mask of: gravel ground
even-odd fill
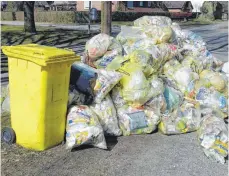
[[[196,139],[196,132],[186,134],[167,136],[157,133],[146,135],[138,135],[125,137],[121,137],[108,141],[108,145],[110,146],[110,150],[107,151],[95,148],[87,148],[71,152],[65,150],[64,145],[61,145],[46,151],[38,153],[36,152],[32,152],[17,146],[2,146],[2,175],[18,176],[19,175],[54,175],[69,176],[73,175],[82,176],[99,176],[103,175],[116,176],[133,176],[137,175],[150,176],[155,175],[172,176],[179,176],[183,175],[188,176],[227,176],[227,164],[223,165],[210,160],[205,156]]]

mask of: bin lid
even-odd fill
[[[76,55],[72,50],[66,49],[61,49],[54,47],[47,46],[35,44],[25,44],[27,45],[7,46],[3,46],[2,49],[3,53],[9,57],[11,57],[26,60],[30,61],[42,66],[46,66],[48,64],[57,63],[59,62],[74,61],[72,62],[80,60],[80,56]]]

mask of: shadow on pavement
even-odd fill
[[[117,137],[113,136],[108,136],[110,137],[106,137],[107,147],[108,149],[106,150],[111,151],[113,149],[118,142]]]
[[[115,146],[118,142],[117,137],[109,136],[110,137],[105,137],[106,139],[107,147],[107,151],[111,151]],[[71,150],[71,152],[75,152],[80,150],[84,150],[92,148],[94,148],[94,146],[90,145],[83,145],[78,147],[77,147]]]

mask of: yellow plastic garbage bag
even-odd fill
[[[156,45],[146,50],[146,52],[147,52],[151,54],[153,58],[152,67],[154,69],[155,73],[160,73],[163,66],[166,62],[174,58],[178,58],[181,57],[179,52],[177,46],[172,44],[158,44],[160,45]]]
[[[120,83],[122,87],[122,95],[125,101],[126,101],[134,106],[140,106],[142,105],[149,100],[150,96],[149,98],[150,85],[145,76],[140,65],[136,63],[128,62],[129,63],[125,63],[125,64],[121,69],[126,72],[126,74],[123,74],[122,80],[121,78]]]
[[[199,79],[199,77],[197,73],[193,72],[191,68],[182,66],[178,61],[174,61],[172,60],[168,62],[167,62],[164,67],[163,70],[165,72],[163,72],[165,76],[175,82],[176,85],[179,90],[183,93],[185,93],[190,82],[194,80]]]
[[[112,89],[120,80],[122,78],[122,74],[119,73],[115,71],[111,71],[100,69],[98,70],[97,71],[98,77],[97,77],[94,89],[95,99],[95,103],[101,103],[101,102],[105,97]]]
[[[112,136],[119,136],[121,135],[121,131],[118,125],[118,121],[115,107],[114,106],[113,102],[109,94],[102,100],[102,102],[98,104],[94,104],[89,107],[97,114],[97,115],[101,125],[103,128],[105,135]]]
[[[121,90],[121,96],[123,97],[124,101],[128,102],[128,104],[132,106],[137,107],[141,106],[154,96],[156,96],[161,93],[156,92],[151,84],[152,79],[149,76],[148,80],[145,75],[142,70],[143,70],[142,65],[139,64],[134,62],[128,61],[130,62],[125,62],[119,70],[120,71],[122,71],[122,75],[123,75],[122,79],[120,80]]]
[[[155,45],[157,41],[155,39],[147,37],[147,36],[141,28],[137,27],[122,26],[121,28],[121,32],[118,34],[116,38],[123,47],[124,50],[126,54],[129,54],[134,51],[138,49],[139,50],[144,50]]]
[[[121,44],[114,38],[106,34],[99,34],[93,37],[86,43],[85,52],[91,62],[95,62],[96,63],[92,63],[98,67],[96,68],[105,68],[107,64],[111,62],[117,55],[122,55],[123,53],[123,49]],[[83,60],[86,60],[86,58],[83,58]]]
[[[162,115],[161,121],[158,127],[160,131],[164,134],[170,135],[171,134],[178,134],[190,132],[195,131],[199,128],[199,124],[201,119],[201,115],[198,103],[194,104],[186,101],[184,101],[182,105],[176,109],[171,113],[165,114]]]
[[[147,38],[146,34],[144,34],[140,27],[128,26],[121,26],[121,32],[116,36],[116,40],[122,45],[123,45],[128,42],[132,42],[132,44],[135,40],[136,41],[140,39]]]
[[[103,149],[107,149],[107,147],[102,127],[99,122],[97,115],[87,106],[83,105],[79,105],[81,106],[75,106],[71,107],[67,116],[66,133],[66,148],[68,149],[72,149],[79,146],[84,145],[90,145]]]
[[[214,89],[213,87],[209,86],[207,81],[205,80],[207,79],[198,79],[200,80],[196,80],[190,83],[187,90],[188,90],[185,96],[195,100],[199,102],[201,106],[201,108],[210,108],[217,112],[222,117],[227,117],[228,115],[228,98],[223,94]]]
[[[160,121],[160,117],[156,114],[152,110],[143,108],[144,107],[138,108],[134,108],[130,106],[126,105],[122,107],[117,109],[118,116],[119,118],[119,125],[122,131],[124,136],[128,136],[132,134],[144,134],[153,132],[157,127],[157,125]]]
[[[138,18],[138,19],[134,21],[134,26],[141,27],[155,25],[169,25],[169,27],[172,23],[172,21],[169,17],[161,16],[142,16],[144,17]]]
[[[217,72],[216,72],[209,70],[203,70],[200,74],[200,78],[203,79],[207,79],[208,84],[212,86],[218,91],[222,93],[227,90],[228,80],[225,74]]]
[[[122,85],[118,84],[112,89],[111,93],[111,97],[114,103],[116,109],[123,107],[125,105],[127,105],[127,102],[123,99],[122,95],[122,91],[121,86]]]
[[[123,53],[123,49],[122,45],[115,39],[116,38],[110,37],[111,42],[106,52],[101,58],[94,62],[94,64],[96,67],[97,68],[106,68],[106,67],[116,56],[121,55],[122,57]]]
[[[144,50],[149,49],[155,45],[156,45],[156,41],[155,39],[145,38],[141,38],[139,39],[137,38],[133,40],[128,40],[124,45],[123,43],[123,48],[126,54],[130,54],[136,50]]]
[[[99,34],[95,36],[90,39],[86,44],[86,51],[87,51],[90,58],[95,60],[98,59],[98,58],[103,56],[107,51],[109,46],[110,46],[111,40],[110,36],[106,34]]]
[[[158,95],[163,93],[165,88],[164,89],[164,85],[163,80],[156,75],[152,75],[148,80],[150,84],[150,89],[151,87],[149,95],[153,98],[154,97],[158,96]]]
[[[135,51],[128,55],[127,58],[129,58],[130,62],[138,64],[141,66],[146,77],[149,77],[154,71],[151,65],[152,65],[152,56],[148,53],[142,50],[135,50]]]
[[[207,115],[203,117],[200,126],[199,130],[197,132],[198,139],[200,144],[203,149],[206,156],[211,159],[222,164],[226,163],[225,162],[225,159],[228,155],[228,128],[224,121],[220,118],[216,116],[213,114],[207,114]]]
[[[162,26],[152,25],[150,26],[146,26],[142,27],[142,30],[144,34],[146,34],[147,37],[155,40],[157,44],[166,43],[170,43],[172,40],[173,35],[173,31],[171,27],[169,26]]]
[[[167,79],[163,79],[164,83],[164,88],[165,86],[163,94],[165,98],[167,106],[166,107],[166,113],[168,113],[172,112],[176,109],[182,104],[184,99],[183,95],[180,91],[176,89],[174,85],[168,80]]]
[[[147,102],[145,103],[144,107],[150,108],[154,113],[160,116],[161,116],[161,114],[165,113],[167,106],[165,98],[163,94],[164,93],[160,94],[157,96],[152,98]]]
[[[192,71],[197,73],[200,74],[204,69],[209,68],[211,68],[206,66],[205,66],[203,62],[200,60],[194,58],[196,57],[186,56],[182,62],[182,66],[187,67],[192,69]]]
[[[120,69],[124,64],[126,62],[130,60],[128,59],[130,58],[121,56],[117,56],[107,65],[106,70],[116,70],[114,71],[120,70]]]

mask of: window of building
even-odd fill
[[[148,1],[148,7],[151,7],[151,3],[152,2]]]
[[[139,6],[142,7],[143,7],[143,1],[140,1]]]
[[[133,8],[133,1],[127,1],[127,7],[129,8]]]
[[[84,9],[89,9],[89,2],[91,1],[83,1],[84,3]],[[92,5],[92,0],[91,2],[91,7]]]

